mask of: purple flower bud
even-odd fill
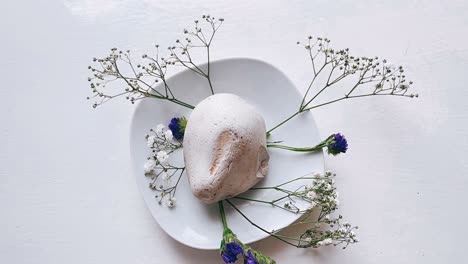
[[[245,253],[244,252],[243,248],[237,243],[235,242],[230,242],[225,245],[224,249],[221,254],[221,258],[222,257],[224,262],[227,263],[234,263],[238,260],[237,255]]]
[[[248,253],[244,255],[244,264],[258,264],[258,263],[252,253],[250,249],[246,252]]]
[[[346,139],[342,134],[338,133],[333,135],[327,146],[329,154],[336,155],[340,153],[346,153],[346,152],[348,148],[348,144]]]
[[[172,118],[168,126],[168,127],[171,131],[174,137],[175,138],[179,140],[183,139],[186,125],[187,123],[187,121],[185,117],[181,117],[179,118]]]

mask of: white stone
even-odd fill
[[[198,104],[189,117],[183,140],[184,160],[188,177],[193,194],[199,199],[206,203],[213,203],[223,199],[235,196],[247,190],[260,181],[268,172],[269,155],[266,148],[266,129],[265,122],[261,114],[250,104],[238,96],[231,94],[217,94],[207,98]]]

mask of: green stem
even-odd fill
[[[397,96],[408,97],[412,97],[411,95],[401,94],[392,93],[386,94],[381,94],[374,92],[373,93],[367,94],[357,95],[351,96],[349,93],[343,97],[336,99],[323,103],[309,107],[301,106],[300,110],[295,113],[277,125],[271,129],[267,131],[267,137],[269,137],[272,131],[281,126],[299,114],[306,112],[319,107],[327,105],[344,100],[349,99],[355,98],[359,98],[371,96],[376,96],[380,95],[381,96],[386,95]],[[310,101],[306,104],[308,105],[311,101]]]
[[[284,242],[288,244],[293,246],[298,247],[297,245],[290,242],[285,239],[287,239],[295,241],[299,241],[301,240],[297,239],[273,233],[273,232],[268,231],[265,229],[261,227],[248,218],[241,210],[236,207],[233,203],[228,200],[225,201],[230,204],[240,215],[252,225],[262,231]]]
[[[333,134],[315,146],[313,147],[293,147],[279,144],[271,143],[267,143],[267,147],[272,148],[276,148],[283,149],[291,151],[302,152],[312,152],[320,150],[325,147],[329,146],[329,144],[331,144],[334,138],[334,134]]]
[[[255,199],[244,197],[236,196],[232,198],[237,199],[250,201],[262,203],[274,205],[273,202],[269,201]]]
[[[218,202],[219,210],[223,226],[224,231],[226,231],[228,229],[227,222],[224,209],[223,202],[224,201],[220,201]]]
[[[320,144],[316,146],[312,147],[294,147],[277,144],[267,144],[267,147],[272,148],[277,148],[282,149],[299,152],[311,152],[320,150],[325,146],[322,144]]]
[[[215,93],[212,85],[211,80],[209,76],[207,76],[208,81],[212,95],[216,94]]]
[[[268,135],[274,130],[287,122],[293,118],[297,115],[301,113],[303,111],[300,111],[302,110],[298,111],[292,115],[281,122],[271,129],[267,131],[267,135]]]
[[[287,198],[290,195],[287,195],[272,201],[268,201],[253,199],[245,197],[242,197],[236,196],[231,199],[235,199],[244,200],[255,202],[266,204],[269,204],[273,206],[292,213],[296,213],[296,211],[288,209],[284,207],[277,204],[275,203],[277,202]]]
[[[190,109],[194,109],[195,107],[189,104],[176,99],[175,98],[171,99],[168,98],[167,100],[180,105],[186,107]]]
[[[292,182],[300,180],[317,179],[324,179],[324,177],[314,177],[302,176],[297,178],[296,178],[283,183],[276,186],[266,187],[255,187],[248,189],[251,190],[265,190],[272,189],[280,191],[286,190],[281,188],[280,187],[288,184]]]
[[[208,43],[207,48],[207,72],[206,77],[208,81],[212,95],[216,94],[214,92],[214,90],[211,82],[210,75],[210,47]]]

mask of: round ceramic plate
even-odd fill
[[[172,208],[158,204],[154,191],[148,187],[149,180],[144,174],[143,165],[150,152],[144,137],[150,129],[161,123],[168,124],[172,117],[189,116],[191,110],[169,102],[149,98],[143,100],[137,105],[131,126],[131,150],[134,174],[145,202],[151,213],[164,231],[177,241],[191,247],[201,249],[218,249],[222,238],[222,227],[217,204],[208,205],[198,200],[192,195],[187,177],[183,175],[176,192],[176,206]],[[301,95],[294,85],[280,70],[265,62],[253,59],[236,58],[213,61],[210,66],[213,86],[216,93],[231,93],[240,96],[255,106],[264,117],[268,129],[296,111],[302,99]],[[271,157],[268,176],[256,186],[273,186],[291,179],[313,172],[323,172],[323,153],[306,154],[290,152],[278,149],[268,149]],[[285,125],[274,131],[269,141],[282,141],[291,146],[311,146],[317,144],[320,140],[313,117],[308,112],[293,119]],[[295,221],[300,216],[265,204],[236,200],[237,207],[255,223],[267,230],[275,230],[286,227]],[[186,70],[171,77],[168,82],[177,98],[194,105],[210,95],[210,90],[206,79],[188,70]],[[247,243],[254,242],[269,236],[251,225],[237,212],[225,203],[228,224],[242,242]],[[265,200],[272,200],[279,197],[278,191],[270,190],[268,191],[248,191],[241,196]],[[173,156],[174,162],[182,162],[182,149]],[[305,183],[295,182],[290,188],[297,187]],[[201,65],[202,69],[206,69],[206,65]]]

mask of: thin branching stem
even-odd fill
[[[169,84],[167,80],[167,70],[173,66],[181,66],[186,68],[206,79],[210,90],[210,95],[215,93],[211,77],[211,47],[215,34],[223,23],[224,19],[215,19],[213,16],[202,16],[203,25],[196,19],[195,26],[192,30],[183,30],[187,36],[184,41],[176,40],[177,45],[168,47],[169,55],[167,58],[161,56],[159,49],[159,45],[156,45],[156,53],[154,56],[143,54],[141,63],[135,64],[129,50],[124,51],[113,48],[108,56],[92,59],[98,66],[89,66],[92,76],[88,78],[93,94],[86,99],[94,99],[93,107],[95,108],[105,103],[114,98],[120,97],[124,97],[133,104],[137,101],[146,98],[153,98],[167,101],[192,109],[195,107],[191,104],[183,101],[178,98],[173,88]],[[190,50],[200,48],[206,53],[207,69],[203,70],[194,60]],[[124,86],[117,85],[117,81],[122,81]],[[194,42],[188,37],[195,37]],[[116,85],[110,85],[115,82]]]
[[[267,131],[267,136],[271,135],[272,132],[300,114],[322,106],[348,99],[380,95],[390,95],[404,97],[418,97],[418,94],[408,94],[409,89],[413,83],[411,81],[407,82],[403,67],[398,65],[398,67],[388,64],[386,60],[379,60],[377,56],[373,58],[367,57],[357,57],[350,55],[348,49],[340,50],[335,50],[329,47],[330,40],[323,38],[317,38],[313,42],[313,38],[309,36],[306,43],[301,45],[307,50],[312,67],[312,79],[303,96],[298,110],[293,113]],[[341,81],[346,79],[355,80],[355,84],[345,92],[343,97],[334,98],[325,102],[313,103],[327,91]],[[320,79],[326,80],[321,84],[316,81]],[[317,92],[312,93],[313,89]],[[359,89],[362,85],[363,89]],[[320,77],[325,74],[323,78]]]

